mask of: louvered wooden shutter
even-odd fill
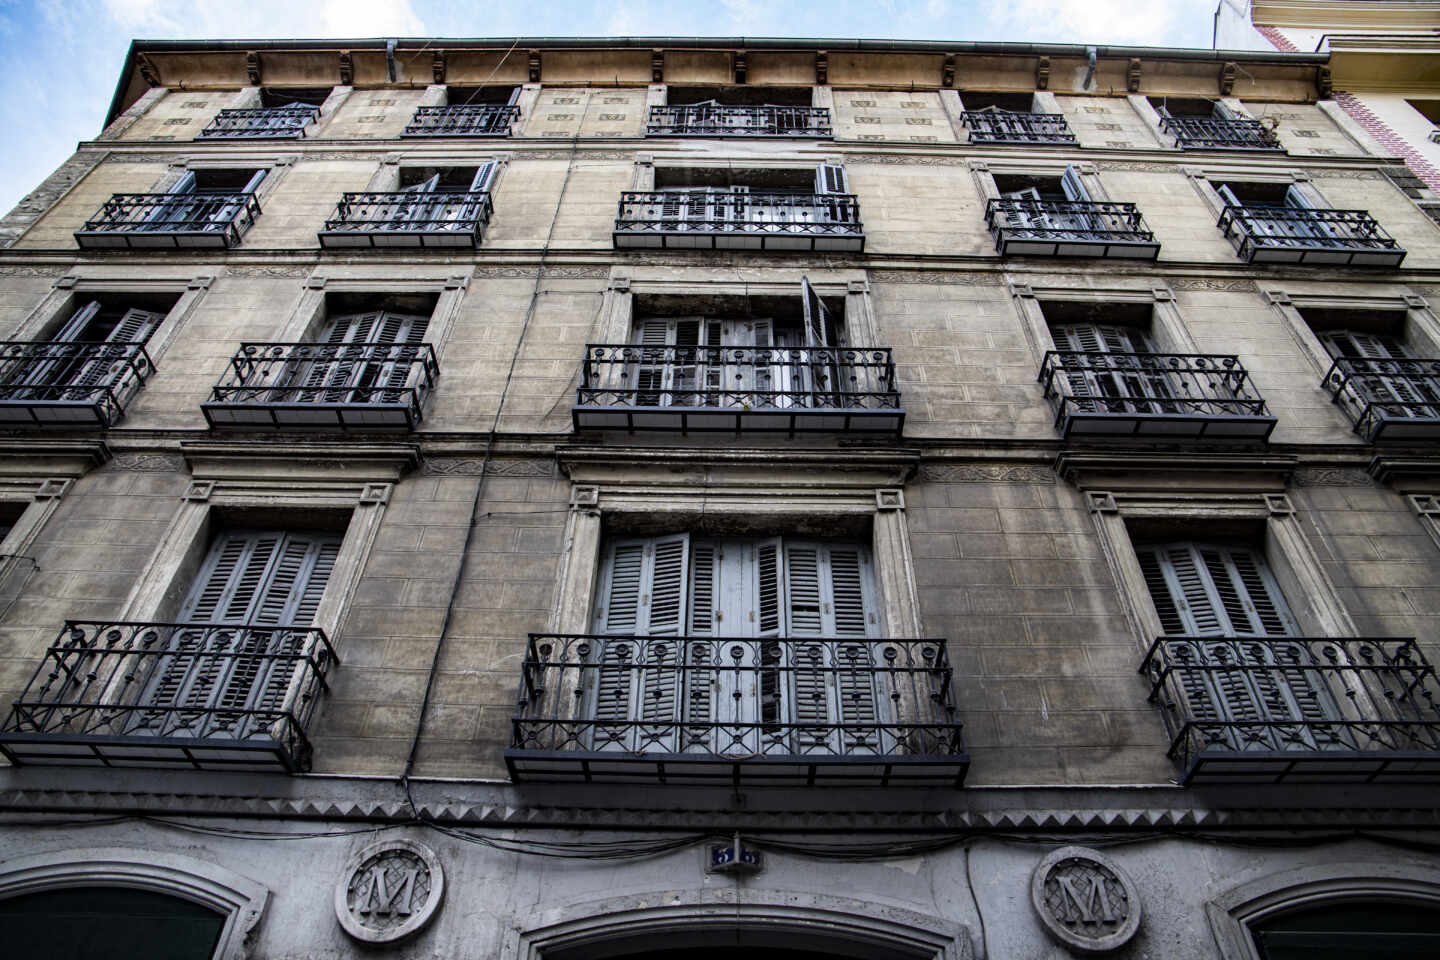
[[[1440,402],[1440,393],[1426,389],[1427,381],[1402,376],[1400,365],[1378,362],[1367,365],[1368,375],[1357,376],[1350,381],[1359,394],[1369,402],[1382,405],[1383,415],[1397,417],[1429,417],[1440,415],[1440,408],[1414,405]],[[1334,330],[1321,335],[1322,342],[1333,357],[1348,357],[1376,361],[1414,359],[1414,354],[1399,337],[1389,334],[1344,330]]]
[[[1285,205],[1293,208],[1302,209],[1313,209],[1314,205],[1306,193],[1295,185],[1291,185],[1287,187],[1285,197]]]
[[[177,628],[170,637],[168,655],[158,658],[143,700],[149,705],[280,712],[297,662],[266,659],[258,654],[303,652],[305,635],[283,630],[244,630],[248,627],[309,627],[339,552],[340,536],[320,534],[292,534],[264,531],[223,533],[212,546],[178,616],[181,623],[230,625],[233,629],[210,630]],[[180,713],[157,714],[141,722],[136,732],[195,733],[203,722],[213,728],[235,728],[247,720],[243,714]],[[261,713],[247,722],[265,724],[274,718]]]
[[[1318,675],[1299,664],[1286,666],[1274,653],[1285,645],[1254,643],[1221,638],[1267,637],[1280,638],[1297,635],[1295,623],[1262,554],[1247,547],[1184,542],[1142,548],[1136,553],[1165,633],[1196,638],[1192,644],[1177,646],[1171,653],[1182,666],[1176,674],[1195,720],[1239,724],[1261,721],[1325,720],[1337,715]],[[1246,746],[1244,727],[1225,732],[1205,731],[1239,750]],[[1184,669],[1184,663],[1204,663],[1212,669]],[[1315,729],[1301,735],[1314,745]]]
[[[1088,202],[1090,197],[1087,189],[1084,185],[1078,167],[1071,165],[1066,167],[1061,177],[1061,187],[1068,200],[1076,202]]]
[[[678,534],[643,540],[614,541],[610,546],[599,620],[600,632],[607,634],[596,686],[596,719],[613,721],[674,722],[679,698],[679,642],[633,640],[627,644],[624,637],[680,637],[686,620],[689,579],[689,534]],[[628,659],[620,654],[623,649],[631,651]]]
[[[824,163],[817,166],[816,183],[816,192],[823,194],[849,194],[847,175],[842,165],[836,164]]]
[[[802,296],[804,320],[805,346],[810,347],[825,347],[829,345],[828,338],[829,316],[827,308],[806,277],[802,277]]]
[[[1232,121],[1240,118],[1237,114],[1221,101],[1214,101],[1212,104],[1212,115],[1216,120],[1223,121]]]
[[[683,678],[684,721],[697,725],[684,729],[681,750],[707,747],[711,741],[710,724],[716,720],[715,703],[720,671],[716,671],[717,645],[710,640],[696,639],[682,653],[686,667]],[[716,615],[720,612],[720,546],[712,541],[696,541],[691,544],[690,601],[686,633],[691,637],[702,638],[712,637],[723,631]]]
[[[95,358],[86,362],[68,378],[70,387],[90,388],[102,385],[112,385],[119,388],[134,377],[134,369],[145,369],[137,357],[132,368],[128,349],[120,344],[144,344],[164,319],[162,314],[130,308],[106,338],[105,342],[118,346],[102,348]]]
[[[1157,391],[1149,389],[1148,378],[1127,378],[1117,372],[1105,370],[1105,358],[1074,357],[1068,360],[1064,373],[1072,398],[1113,398],[1129,396],[1150,396]],[[1112,325],[1084,324],[1070,324],[1052,327],[1052,335],[1059,350],[1091,354],[1152,352],[1149,340],[1140,331]],[[1112,406],[1085,399],[1077,399],[1074,404],[1078,410],[1091,411],[1098,409],[1111,410]]]

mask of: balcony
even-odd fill
[[[1171,739],[1169,756],[1178,763],[1185,784],[1244,783],[1440,783],[1440,682],[1413,639],[1160,637],[1151,648],[1140,670],[1151,682],[1150,701],[1161,706]]]
[[[1009,198],[991,198],[987,205],[987,222],[1001,256],[1015,255],[1150,260],[1157,259],[1160,245],[1133,203],[1031,200]]]
[[[0,342],[0,428],[107,428],[119,420],[125,405],[154,369],[143,343],[67,342]]]
[[[1217,225],[1235,246],[1240,257],[1249,263],[1285,263],[1385,267],[1398,267],[1407,254],[1367,212],[1354,210],[1310,209],[1279,206],[1229,206],[1222,213]]]
[[[202,410],[211,428],[413,430],[421,423],[423,406],[440,372],[432,344],[245,343],[239,348]]]
[[[758,106],[700,104],[650,107],[646,136],[665,137],[742,137],[765,138],[773,137],[825,139],[833,137],[831,113],[828,108],[785,106]]]
[[[326,221],[318,237],[322,248],[478,248],[493,210],[489,192],[434,193],[396,192],[348,192],[343,194],[333,217]]]
[[[262,211],[254,192],[227,192],[223,193],[139,194],[116,194],[74,235],[78,246],[88,250],[127,249],[226,249],[235,247]]]
[[[309,106],[242,109],[223,109],[202,131],[196,139],[294,139],[303,138],[305,128],[320,117],[320,107]]]
[[[974,144],[1046,144],[1074,144],[1078,142],[1076,137],[1070,130],[1063,114],[1023,113],[988,111],[966,111],[961,114],[962,125],[969,130],[969,141]]]
[[[1387,441],[1433,441],[1440,438],[1440,359],[1370,359],[1341,357],[1335,359],[1323,382],[1324,387],[1352,421],[1355,432],[1368,442]]]
[[[1196,150],[1254,150],[1284,152],[1275,134],[1260,122],[1252,119],[1235,119],[1223,120],[1210,117],[1161,116],[1161,131],[1175,137],[1175,146],[1181,149]]]
[[[520,117],[519,106],[496,104],[474,104],[447,106],[420,106],[402,133],[402,137],[442,137],[493,138],[510,136],[512,126]]]
[[[573,414],[575,430],[600,430],[750,433],[834,433],[899,434],[905,422],[890,348],[648,346],[620,344],[589,344],[587,348]]]
[[[125,767],[156,767],[299,772],[310,769],[311,748],[305,734],[329,670],[338,660],[323,630],[239,625],[67,621],[0,729],[0,752],[14,764]]]
[[[693,191],[622,192],[613,236],[615,248],[724,249],[740,250],[862,252],[865,240],[856,196],[848,194],[741,193],[697,190]]]
[[[961,787],[968,766],[951,691],[952,674],[943,640],[746,639],[532,634],[522,669],[519,700],[505,761],[516,782],[562,781],[750,785]]]
[[[1202,355],[1049,351],[1045,355],[1038,379],[1056,412],[1056,428],[1065,438],[1126,437],[1147,439],[1236,440],[1266,441],[1276,423],[1236,357],[1231,355]]]

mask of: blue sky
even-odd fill
[[[441,37],[526,36],[737,36],[879,38],[982,41],[1059,42],[1210,47],[1214,0],[830,0],[826,3],[779,0],[717,0],[688,4],[667,0],[581,0],[484,5],[460,0],[0,0],[0,33],[7,91],[0,108],[12,146],[0,156],[0,211],[6,211],[72,153],[76,142],[98,134],[129,43],[133,37],[228,39],[258,38],[417,36]]]

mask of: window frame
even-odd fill
[[[1440,357],[1440,321],[1424,298],[1405,292],[1387,296],[1353,297],[1337,296],[1321,287],[1317,288],[1307,284],[1291,288],[1279,287],[1261,288],[1268,304],[1279,316],[1314,371],[1318,383],[1331,368],[1334,359],[1304,317],[1304,308],[1324,308],[1395,313],[1404,313],[1403,341],[1412,349],[1417,357]]]

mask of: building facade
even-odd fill
[[[1176,957],[1431,956],[1440,937],[1440,680],[1440,320],[1440,234],[1397,159],[1333,99],[1328,53],[839,41],[504,40],[134,43],[106,126],[0,222],[1,689],[9,710],[0,733],[0,900],[14,943],[58,956],[645,958],[761,954],[902,958]]]

